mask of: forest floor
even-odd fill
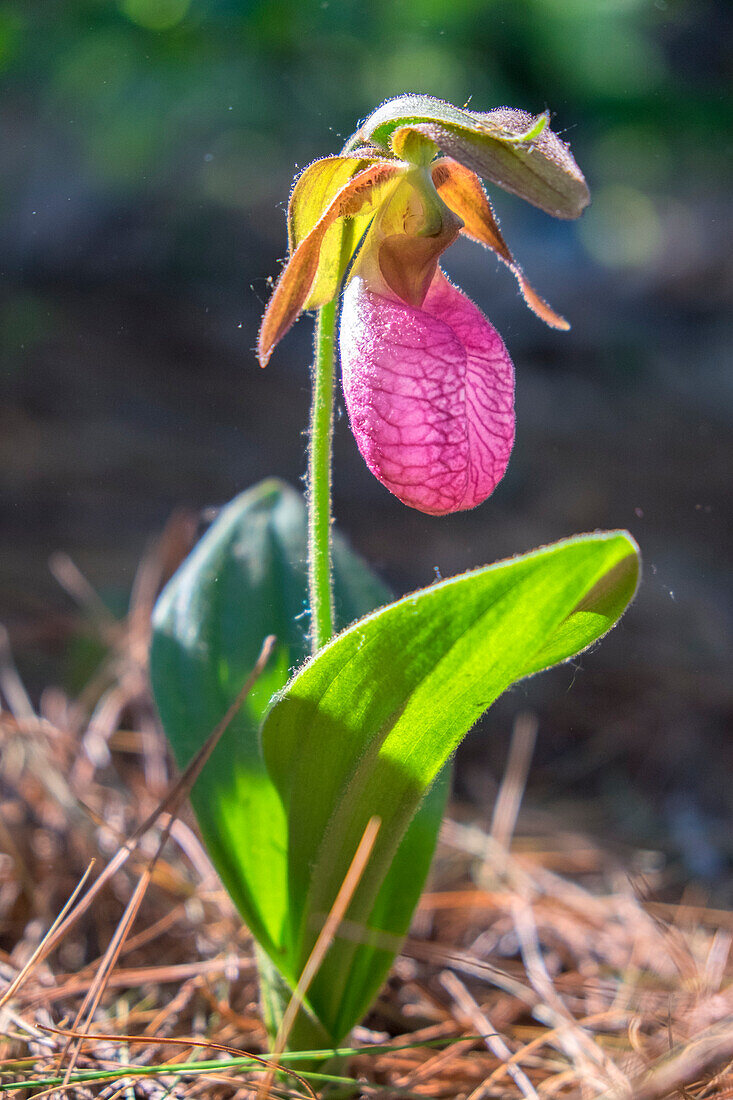
[[[0,1093],[16,1098],[56,1096],[123,1098],[288,1096],[465,1098],[557,1097],[584,1100],[722,1099],[733,1095],[733,912],[712,908],[691,887],[670,902],[653,851],[618,853],[546,814],[519,813],[534,739],[531,715],[518,718],[491,821],[477,826],[459,805],[445,822],[429,888],[387,985],[328,1081],[281,1057],[293,1076],[268,1073],[268,1039],[260,1017],[253,947],[197,836],[189,810],[168,795],[178,790],[150,697],[146,669],[149,615],[161,578],[180,551],[181,529],[174,521],[159,548],[139,568],[128,617],[115,621],[68,559],[57,558],[54,571],[81,604],[107,655],[77,692],[48,687],[34,705],[14,665],[6,638],[0,639],[0,753]]]

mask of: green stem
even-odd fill
[[[255,943],[255,950],[260,982],[260,1000],[263,1019],[271,1040],[274,1042],[278,1035],[282,1020],[293,994],[293,989],[279,972],[269,957],[259,945]],[[329,1045],[331,1038],[313,1014],[302,1006],[287,1037],[288,1049],[299,1051],[318,1050]],[[307,1064],[311,1068],[321,1068],[328,1059],[318,1058]]]
[[[333,634],[333,605],[331,559],[331,456],[332,448],[335,339],[337,303],[335,298],[319,310],[316,331],[307,479],[308,533],[308,583],[311,618],[311,649],[314,654],[328,642]]]

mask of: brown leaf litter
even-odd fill
[[[183,797],[196,769],[176,782],[150,697],[146,667],[150,613],[155,593],[191,544],[193,520],[180,514],[140,567],[127,620],[115,621],[69,560],[57,555],[52,566],[108,649],[108,657],[81,693],[74,698],[49,687],[34,707],[16,670],[4,635],[0,646],[0,1097],[209,1098],[326,1095],[326,1083],[313,1074],[272,1074],[267,1037],[260,1018],[252,944],[202,847]],[[653,900],[654,882],[626,870],[601,846],[558,828],[549,835],[514,838],[535,732],[531,714],[517,719],[507,769],[489,829],[452,819],[445,821],[432,879],[389,980],[363,1027],[355,1029],[330,1097],[558,1098],[580,1100],[733,1099],[733,914],[692,901],[674,905]],[[335,909],[321,947],[334,935],[360,935]]]

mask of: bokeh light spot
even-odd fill
[[[190,0],[122,0],[121,9],[131,21],[147,29],[160,31],[170,29],[178,25],[185,16],[190,6]]]
[[[620,125],[610,129],[600,137],[592,154],[592,176],[616,183],[622,183],[639,188],[652,187],[664,183],[673,169],[672,152],[667,134],[660,127],[649,124],[632,123]]]
[[[598,263],[611,267],[645,267],[654,262],[660,250],[664,236],[660,217],[651,198],[639,190],[623,185],[609,185],[595,192],[593,203],[577,227],[586,250]]]
[[[418,88],[422,91],[460,104],[467,98],[463,64],[448,47],[413,41],[382,55],[375,66],[371,58],[363,71],[364,100],[378,102],[390,96],[402,94],[406,88]]]
[[[15,57],[20,39],[22,28],[22,24],[17,14],[12,11],[0,11],[0,71],[8,67]]]

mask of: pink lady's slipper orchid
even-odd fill
[[[289,207],[290,258],[273,292],[259,335],[259,357],[264,367],[275,345],[304,310],[322,306],[334,298],[347,277],[340,324],[340,350],[344,391],[352,429],[363,458],[376,477],[405,504],[434,515],[474,508],[490,495],[505,472],[514,439],[513,366],[500,336],[480,311],[439,269],[439,257],[461,232],[493,250],[513,271],[527,305],[551,327],[570,327],[530,287],[503,239],[477,172],[558,217],[577,217],[589,200],[585,181],[566,146],[547,127],[547,118],[505,108],[485,114],[465,111],[425,96],[403,96],[380,107],[350,140],[341,156],[324,158],[308,167],[295,184]]]

